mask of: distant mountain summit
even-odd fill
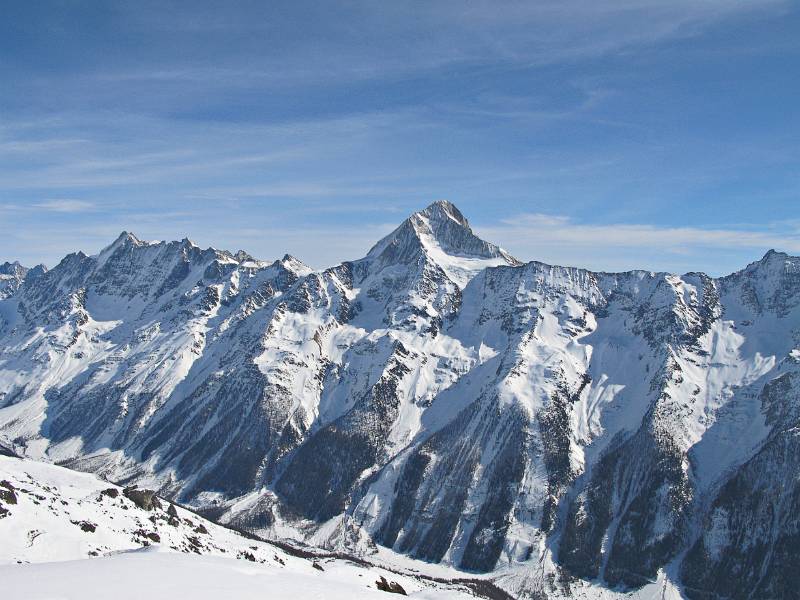
[[[497,246],[478,238],[473,232],[468,222],[454,205],[446,201],[437,201],[424,210],[413,214],[391,233],[377,243],[369,252],[364,260],[381,265],[407,264],[425,260],[431,261],[444,271],[453,282],[463,288],[474,275],[489,266],[520,265],[519,261]]]
[[[367,258],[373,258],[388,253],[389,257],[412,256],[415,252],[426,251],[440,252],[454,258],[493,260],[501,259],[504,264],[517,265],[521,263],[496,245],[478,238],[473,232],[467,220],[454,205],[447,201],[437,201],[422,211],[413,214],[391,233],[379,242],[369,251]]]
[[[30,276],[31,280],[35,279],[46,272],[44,265],[38,265],[30,269],[23,267],[17,260],[13,263],[7,262],[0,264],[0,300],[15,293],[26,277]]]
[[[794,551],[800,523],[800,259],[773,251],[729,277],[644,272],[606,273],[521,261],[476,235],[456,206],[442,200],[411,216],[361,258],[317,272],[290,255],[268,263],[244,253],[200,248],[189,241],[143,242],[127,232],[95,256],[71,253],[49,272],[7,263],[0,267],[0,434],[14,452],[93,472],[120,483],[146,485],[217,520],[272,536],[289,536],[348,552],[375,553],[379,545],[427,561],[485,573],[514,595],[537,598],[625,596],[626,590],[679,590],[691,598],[792,598],[800,554]]]

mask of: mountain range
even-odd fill
[[[690,598],[796,598],[800,580],[800,259],[776,251],[725,277],[640,271],[606,273],[518,260],[499,247],[478,238],[455,205],[440,200],[410,217],[360,259],[317,271],[288,255],[274,262],[181,242],[145,242],[126,232],[97,255],[69,254],[53,269],[0,264],[0,441],[23,456],[97,474],[116,483],[150,488],[219,522],[272,538],[292,538],[334,550],[368,554],[383,549],[491,577],[514,596],[542,599],[628,592],[663,582]]]

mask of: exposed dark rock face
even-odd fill
[[[634,588],[655,579],[657,570],[678,552],[682,539],[682,514],[689,500],[688,484],[680,467],[680,454],[656,442],[645,432],[640,432],[606,455],[595,470],[585,493],[580,495],[570,506],[565,532],[558,555],[565,566],[577,576],[591,578],[600,576],[613,585],[621,583]],[[604,542],[610,545],[607,555],[603,557],[602,548]]]
[[[800,468],[800,436],[797,431],[787,432],[778,435],[725,484],[714,501],[700,539],[694,544],[683,562],[682,573],[687,595],[693,598],[790,598],[795,596],[800,585],[800,518],[800,487],[796,475],[787,477],[786,472],[797,473]]]
[[[345,507],[347,498],[360,474],[379,460],[383,442],[397,415],[400,401],[397,390],[399,380],[409,372],[403,361],[409,354],[402,344],[397,344],[383,374],[364,397],[358,401],[352,410],[310,437],[291,459],[276,488],[287,500],[289,505],[296,508],[303,514],[324,521],[341,512]]]
[[[0,455],[15,458],[19,458],[19,454],[9,447],[0,443]]]
[[[470,535],[460,563],[461,568],[472,571],[484,572],[491,571],[496,564],[502,552],[513,508],[520,489],[520,485],[526,465],[528,439],[521,415],[511,415],[508,422],[504,424],[506,438],[501,443],[499,453],[494,459],[489,473],[485,475],[487,486],[487,496],[479,511],[475,525]]]
[[[408,462],[398,488],[411,498],[399,498],[401,514],[408,514],[408,520],[400,525],[405,533],[392,545],[390,536],[378,541],[424,560],[436,562],[442,559],[452,542],[466,503],[471,480],[480,459],[480,448],[472,436],[464,435],[469,423],[467,410],[459,419],[433,436],[414,453],[420,457]],[[402,508],[411,499],[413,505]],[[420,486],[415,489],[412,485],[418,481]],[[416,471],[424,465],[424,473]],[[389,514],[395,513],[393,508]]]
[[[17,504],[17,498],[16,491],[14,487],[9,481],[4,480],[0,482],[0,502],[9,505],[13,505]]]
[[[80,521],[70,521],[75,525],[79,527],[83,532],[90,533],[94,533],[97,528],[97,524],[85,520]]]
[[[394,581],[387,581],[385,577],[381,576],[376,582],[376,586],[378,590],[390,593],[400,594],[406,596],[407,594],[403,587],[398,583]]]
[[[160,500],[155,496],[155,491],[146,489],[126,488],[123,491],[123,495],[132,501],[135,505],[144,510],[149,511],[157,508],[161,508]]]
[[[107,489],[106,489],[101,492],[101,496],[106,496],[113,499],[113,498],[117,498],[119,494],[119,490],[116,488],[109,488]]]
[[[538,413],[537,417],[542,443],[543,459],[548,475],[548,483],[547,494],[542,510],[541,529],[546,532],[552,531],[556,525],[556,516],[560,500],[575,476],[570,459],[571,444],[569,419],[570,415],[569,399],[563,386],[553,396],[549,405]]]
[[[459,567],[474,571],[492,570],[502,550],[511,510],[515,501],[525,465],[526,441],[523,416],[510,409],[504,414],[492,411],[475,418],[473,411],[480,408],[472,404],[450,425],[435,434],[408,457],[394,488],[394,498],[386,520],[375,536],[378,542],[424,560],[439,561],[452,545],[458,529],[464,525],[466,503],[471,492],[480,491],[486,495],[477,515],[470,515],[471,531],[465,538]],[[497,448],[490,466],[477,483],[473,480],[480,461],[483,443],[489,439],[497,439]]]
[[[699,537],[682,563],[682,576],[688,596],[695,598],[789,598],[795,596],[800,588],[800,459],[800,390],[797,385],[797,367],[793,364],[793,369],[765,386],[760,396],[768,420],[774,427],[773,432],[758,453],[733,474],[721,487],[708,512]]]

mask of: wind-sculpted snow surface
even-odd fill
[[[474,234],[462,214],[449,202],[437,202],[406,220],[362,259],[315,272],[290,256],[271,263],[182,242],[145,243],[126,233],[98,256],[70,255],[52,270],[21,273],[0,304],[0,431],[18,452],[154,488],[217,519],[273,536],[293,536],[347,551],[380,552],[378,546],[469,571],[490,572],[515,595],[543,598],[674,583],[689,597],[780,597],[797,593],[797,445],[800,260],[774,251],[736,274],[716,279],[700,273],[677,275],[640,271],[612,274],[519,261]]]

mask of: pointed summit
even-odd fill
[[[520,262],[501,248],[476,236],[462,213],[450,202],[441,200],[433,203],[423,210],[414,213],[395,230],[376,244],[368,253],[367,259],[376,260],[385,265],[414,262],[423,256],[442,267],[451,279],[462,287],[476,274],[486,267],[506,265],[517,266]]]
[[[32,280],[42,276],[48,271],[47,267],[41,263],[27,270],[26,277],[27,279]]]
[[[299,275],[306,275],[312,272],[313,269],[297,258],[287,253],[282,258],[280,261],[276,261],[286,268],[294,272]]]
[[[774,261],[784,261],[791,258],[787,253],[770,249],[764,255],[758,262],[765,264]]]
[[[507,264],[514,265],[522,264],[501,248],[476,236],[472,230],[467,220],[454,204],[444,200],[440,200],[433,203],[423,210],[414,213],[395,230],[376,244],[368,254],[369,258],[380,255],[388,250],[401,257],[422,247],[429,249],[437,249],[451,256],[475,259],[503,259]]]
[[[134,235],[126,231],[122,231],[118,237],[109,245],[104,248],[97,254],[92,256],[98,260],[98,265],[102,266],[113,256],[118,253],[126,253],[132,249],[148,245],[148,243],[140,240]]]
[[[0,265],[0,275],[12,276],[17,277],[23,277],[28,270],[28,269],[22,266],[18,261],[14,261],[13,263],[9,262],[5,262]]]
[[[12,263],[6,262],[0,264],[0,300],[8,297],[14,293],[20,286],[25,278],[29,270],[21,265],[18,261]]]
[[[439,200],[434,202],[422,211],[415,213],[423,216],[436,223],[445,223],[448,221],[452,221],[465,228],[471,229],[467,220],[454,204],[446,200]]]
[[[518,260],[496,245],[481,239],[474,234],[467,220],[454,204],[444,200],[440,200],[433,203],[423,210],[411,216],[410,220],[414,222],[419,235],[428,236],[447,254],[457,257],[493,259],[502,258],[509,264],[521,264]]]
[[[730,275],[735,277],[738,273],[769,272],[779,273],[785,271],[796,271],[800,265],[800,257],[792,256],[787,253],[770,249],[764,254],[762,258],[749,264],[749,265],[740,271]]]
[[[134,235],[126,231],[122,231],[112,244],[103,249],[100,254],[103,255],[111,254],[120,248],[140,245],[142,242]]]

